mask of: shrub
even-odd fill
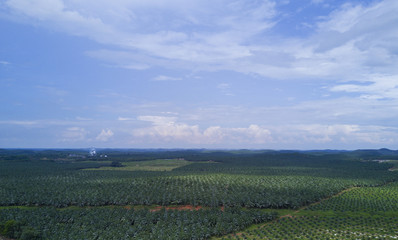
[[[1,234],[7,237],[13,238],[17,238],[20,236],[21,232],[21,224],[18,222],[14,220],[9,220],[3,225]]]

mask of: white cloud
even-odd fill
[[[115,93],[102,94],[102,105],[97,108],[101,111],[114,115],[118,129],[104,121],[100,123],[118,132],[121,124],[140,141],[177,141],[195,144],[225,144],[243,143],[272,144],[287,142],[333,143],[351,140],[355,142],[367,142],[378,141],[386,143],[393,141],[397,131],[386,126],[395,126],[398,113],[398,1],[392,0],[373,1],[369,3],[345,4],[311,24],[311,33],[293,37],[288,33],[280,32],[276,35],[278,23],[284,16],[278,9],[274,1],[222,0],[217,1],[203,0],[184,1],[180,0],[159,1],[93,0],[80,1],[74,0],[6,0],[0,3],[1,14],[12,15],[17,21],[91,39],[102,44],[100,49],[87,51],[86,55],[104,61],[107,66],[138,70],[146,70],[154,66],[175,70],[186,69],[193,72],[225,70],[251,74],[264,79],[284,79],[323,82],[329,98],[301,101],[301,96],[294,96],[298,100],[283,106],[265,101],[262,108],[245,105],[225,106],[205,106],[183,109],[172,102],[134,104],[136,99],[128,94],[122,95]],[[1,121],[1,125],[38,126],[61,125],[65,128],[69,127],[62,135],[64,139],[87,139],[89,126],[95,121],[63,121],[49,120],[27,121]],[[109,140],[113,132],[97,126],[89,132],[101,133],[90,137],[99,140]],[[39,86],[40,91],[60,97],[70,95],[67,91],[53,87]],[[230,83],[222,79],[220,84],[215,86],[225,95],[232,95]],[[161,75],[156,71],[154,81],[175,81],[189,78]],[[327,4],[322,0],[312,0],[312,4]],[[9,65],[8,61],[0,61],[0,65]],[[121,116],[141,116],[137,118],[117,117]],[[170,114],[166,112],[180,112],[180,114]],[[177,74],[176,71],[162,71]],[[234,89],[241,86],[234,83]],[[314,99],[312,95],[305,99]],[[154,72],[160,68],[153,68]]]
[[[119,49],[111,51],[105,49],[87,52],[88,55],[104,60],[113,66],[138,70],[144,70],[154,65],[166,67],[212,71],[221,70],[228,70],[246,73],[253,73],[272,78],[320,78],[350,80],[372,73],[386,74],[394,72],[398,74],[397,65],[398,31],[396,27],[398,20],[398,1],[386,0],[367,5],[345,4],[319,21],[315,32],[307,38],[297,38],[274,36],[268,30],[273,28],[282,15],[273,1],[251,1],[239,0],[231,2],[224,0],[217,1],[203,0],[185,1],[175,0],[165,2],[157,1],[93,1],[55,0],[50,2],[43,0],[7,0],[4,5],[8,7],[9,13],[26,18],[27,22],[44,26],[71,34],[84,36],[106,45],[119,47]],[[159,80],[179,80],[179,78],[158,76]],[[316,0],[312,3],[324,2]]]
[[[104,142],[109,140],[114,134],[110,129],[104,130],[103,128],[102,130],[98,136],[97,135],[96,140],[103,141],[104,141]]]
[[[160,116],[147,116],[143,119],[151,120],[152,124],[148,127],[136,128],[132,131],[133,143],[150,143],[151,145],[160,146],[166,145],[170,146],[199,147],[217,146],[230,147],[250,147],[271,148],[281,146],[287,146],[299,148],[336,148],[347,149],[347,146],[375,146],[379,147],[386,146],[390,146],[395,143],[398,136],[398,128],[372,125],[346,124],[303,124],[285,123],[259,126],[261,125],[252,124],[247,127],[232,127],[210,126],[205,128],[176,121],[170,121]]]
[[[227,135],[220,126],[213,126],[209,127],[203,131],[203,135],[204,139],[208,139],[208,143],[213,143],[211,144],[223,142],[222,141],[226,136]]]
[[[196,125],[192,126],[182,123],[175,123],[175,118],[166,117],[158,116],[141,116],[137,118],[142,121],[147,121],[152,123],[150,127],[142,128],[137,128],[133,130],[133,136],[140,139],[141,141],[145,141],[146,138],[153,142],[170,142],[181,141],[196,142],[200,142],[200,136],[199,127]]]
[[[246,128],[232,128],[226,129],[226,132],[229,133],[229,137],[235,141],[233,142],[249,142],[255,144],[265,143],[272,142],[271,131],[267,129],[261,127],[253,124]]]
[[[129,63],[125,65],[114,66],[117,67],[123,68],[127,69],[140,70],[145,70],[150,68],[150,66],[146,64],[138,63]]]
[[[217,85],[217,88],[220,89],[223,94],[227,96],[234,96],[234,95],[231,90],[231,87],[229,83],[221,83]]]
[[[9,0],[4,3],[13,15],[26,18],[26,22],[37,24],[75,35],[85,36],[99,42],[131,50],[133,55],[140,54],[172,60],[179,60],[191,62],[217,63],[217,61],[238,58],[251,55],[245,44],[248,39],[272,27],[273,23],[272,19],[276,14],[274,3],[268,0],[259,2],[236,1],[232,2],[224,0],[217,1],[197,0],[187,2],[175,1],[169,1],[165,4],[158,2],[146,1],[142,4],[135,1],[97,1],[93,2],[89,1],[58,0],[54,1],[36,0],[29,1],[17,0]],[[130,67],[134,69],[147,69],[148,63],[133,63],[125,62],[121,67]]]
[[[236,71],[253,72],[266,76],[277,78],[297,79],[308,78],[316,80],[337,80],[347,81],[358,80],[373,74],[396,75],[398,71],[396,67],[398,63],[398,31],[396,27],[398,23],[398,17],[395,13],[398,9],[398,1],[385,0],[367,6],[346,4],[319,21],[316,29],[309,37],[294,39],[286,37],[277,43],[259,44],[254,53],[254,46],[250,46],[252,55],[246,62],[239,61],[240,65],[235,66]]]
[[[224,144],[247,143],[259,144],[268,142],[272,140],[270,131],[255,125],[251,125],[246,128],[224,128],[217,126],[212,126],[205,129],[201,130],[198,125],[190,125],[183,123],[176,122],[176,118],[157,116],[143,116],[138,118],[139,120],[152,122],[151,126],[144,128],[138,128],[133,130],[133,136],[142,140],[145,139],[149,139],[153,142],[175,142],[193,144],[200,144],[204,145],[213,144]]]
[[[97,17],[87,16],[82,15],[82,13],[77,10],[66,6],[66,2],[59,0],[48,1],[46,0],[34,0],[30,1],[18,0],[9,0],[5,3],[14,14],[21,17],[25,17],[27,22],[34,24],[38,24],[55,29],[59,31],[63,31],[74,35],[85,36],[100,42],[109,42],[111,34],[115,34],[113,27],[103,23],[101,19]]]
[[[118,117],[118,121],[128,121],[137,120],[134,118],[130,118],[122,117]]]
[[[52,120],[46,119],[48,120],[6,120],[0,121],[0,124],[9,125],[13,125],[28,126],[32,127],[41,128],[51,126],[64,126],[62,127],[68,126],[75,125],[80,123],[81,125],[81,121],[69,121],[52,119]]]
[[[61,141],[66,142],[72,142],[88,140],[86,138],[88,131],[83,128],[79,127],[70,127],[68,128],[62,132],[61,137]]]
[[[314,40],[318,42],[316,51],[321,55],[325,55],[328,62],[336,65],[347,66],[347,61],[354,68],[346,74],[345,78],[356,71],[360,74],[365,75],[377,73],[382,74],[391,74],[398,73],[395,67],[398,62],[398,58],[396,49],[398,48],[398,31],[396,27],[398,20],[398,15],[395,14],[398,8],[398,2],[393,0],[384,0],[369,6],[355,5],[345,4],[341,9],[337,10],[328,16],[327,19],[319,23],[318,34]],[[340,74],[348,69],[344,68],[340,71],[336,68]],[[345,50],[336,52],[332,49],[340,49]]]
[[[94,119],[83,117],[77,116],[75,119],[79,121],[91,121]]]
[[[226,83],[221,83],[217,85],[217,89],[218,88],[222,90],[225,90],[230,88],[230,84]]]
[[[352,28],[361,21],[360,20],[361,15],[365,14],[366,12],[365,8],[364,8],[360,5],[358,5],[354,6],[348,3],[342,6],[341,9],[335,11],[330,14],[328,18],[329,18],[328,21],[322,22],[319,24],[319,28],[323,31],[328,30],[336,31],[340,33],[342,33],[346,32]]]
[[[36,125],[39,123],[36,121],[28,121],[12,120],[7,120],[5,121],[0,121],[0,124],[9,125],[13,125],[30,126]]]
[[[398,129],[389,127],[366,125],[347,125],[341,124],[327,125],[313,124],[311,125],[302,125],[292,126],[296,135],[294,141],[297,142],[299,138],[308,143],[338,145],[343,146],[346,144],[359,145],[377,145],[382,146],[386,144],[391,144],[395,142],[395,139],[398,135]]]
[[[375,76],[368,80],[368,82],[364,84],[347,84],[337,85],[331,88],[331,91],[339,92],[360,93],[362,98],[377,99],[398,99],[398,74],[393,76]]]
[[[160,76],[156,76],[156,77],[152,79],[155,81],[178,81],[183,79],[178,77],[173,77],[162,75],[158,75]]]

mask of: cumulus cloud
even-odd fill
[[[159,120],[164,118],[159,116],[147,116],[142,119],[153,119],[152,123],[149,127],[136,128],[131,132],[135,143],[149,143],[159,145],[168,144],[175,146],[184,146],[188,147],[195,146],[211,146],[238,147],[246,146],[266,148],[271,148],[279,145],[308,148],[308,146],[312,146],[316,147],[321,146],[325,147],[347,148],[346,145],[355,146],[384,146],[394,144],[395,140],[398,136],[398,128],[372,125],[344,124],[286,124],[262,126],[252,124],[246,127],[230,127],[212,126],[205,128],[201,128],[197,125],[191,125],[177,121]]]
[[[143,121],[152,123],[150,127],[134,129],[133,134],[134,136],[144,138],[148,137],[154,140],[156,139],[162,141],[186,140],[193,142],[197,141],[198,137],[200,136],[199,127],[196,125],[192,126],[182,123],[176,123],[176,117],[152,116],[140,116],[136,119]]]
[[[157,116],[143,116],[138,118],[143,121],[148,121],[152,123],[151,126],[144,128],[138,128],[133,131],[133,136],[143,138],[148,138],[153,141],[160,142],[164,141],[167,142],[182,142],[200,144],[217,144],[226,143],[230,144],[241,143],[255,143],[253,144],[265,143],[272,140],[271,134],[269,130],[260,127],[256,125],[251,125],[246,128],[223,128],[219,126],[211,126],[203,130],[200,129],[198,125],[191,125],[184,123],[176,122],[176,118]]]
[[[102,130],[98,136],[97,135],[96,140],[103,141],[104,141],[104,142],[109,140],[114,134],[110,129],[104,130],[103,128]]]

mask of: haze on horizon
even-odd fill
[[[2,0],[0,4],[0,147],[13,148],[81,148],[92,146],[118,148],[212,148],[317,149],[398,148],[398,0],[305,0],[301,1],[245,0],[166,0],[129,1],[123,0]]]

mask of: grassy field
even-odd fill
[[[116,171],[114,170],[121,171],[170,171],[176,168],[177,168],[188,165],[193,163],[194,162],[190,162],[183,159],[160,159],[156,160],[142,161],[126,162],[122,162],[123,166],[121,167],[106,167],[94,168],[84,169],[87,170],[109,170]]]

